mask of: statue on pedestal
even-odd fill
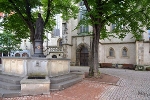
[[[43,37],[44,23],[43,18],[42,18],[40,13],[38,13],[38,17],[35,24],[35,29],[34,40],[35,38],[34,43],[35,43],[34,50],[35,48],[34,53],[33,57],[45,57],[45,55],[43,53]]]
[[[42,18],[40,13],[38,13],[38,17],[36,21],[35,34],[34,36],[35,40],[42,40],[43,36],[42,34],[43,34],[44,23],[43,18]]]

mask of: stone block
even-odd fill
[[[32,95],[45,94],[49,94],[50,92],[50,79],[47,77],[44,78],[46,79],[28,79],[28,76],[26,77],[22,80],[21,80],[20,84],[21,82],[21,95]]]

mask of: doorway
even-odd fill
[[[84,46],[83,45],[80,51],[80,66],[88,66],[88,57],[89,59],[88,49]]]

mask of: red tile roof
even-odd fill
[[[0,17],[4,17],[4,13],[1,12],[0,15]]]

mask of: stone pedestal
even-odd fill
[[[43,44],[42,40],[35,40],[35,45],[34,49],[35,47],[34,55],[31,56],[33,57],[46,57],[43,53]]]
[[[28,79],[28,76],[26,77],[23,79],[22,79],[20,83],[21,83],[21,94],[24,95],[32,95],[45,94],[49,94],[50,92],[50,79],[47,77],[44,78],[46,79]]]

